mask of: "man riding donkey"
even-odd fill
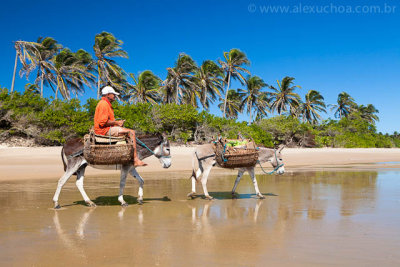
[[[137,155],[135,132],[134,130],[123,127],[125,120],[115,120],[114,113],[111,103],[115,101],[115,98],[120,94],[115,91],[113,87],[109,86],[105,86],[102,90],[102,98],[99,102],[96,107],[94,119],[94,128],[95,134],[100,135],[107,135],[116,137],[129,135],[129,136],[133,142],[134,154],[133,164],[135,167],[140,166],[147,166],[147,164],[140,160]]]

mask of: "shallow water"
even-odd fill
[[[360,172],[330,172],[304,172],[280,176],[258,176],[259,188],[267,198],[261,201],[255,198],[253,186],[248,176],[243,178],[238,188],[239,198],[232,201],[230,194],[235,176],[212,175],[208,183],[209,193],[217,199],[210,201],[199,198],[190,201],[185,195],[192,190],[188,178],[166,177],[162,180],[147,180],[145,174],[144,206],[137,205],[136,197],[138,188],[136,180],[129,180],[124,196],[130,206],[126,208],[120,207],[117,198],[119,184],[118,177],[100,178],[88,177],[85,182],[86,191],[97,204],[98,208],[89,208],[83,205],[80,195],[73,182],[66,183],[60,197],[61,210],[53,211],[51,200],[56,186],[57,180],[5,182],[0,183],[0,266],[70,266],[74,265],[119,266],[185,266],[189,264],[219,266],[264,266],[268,264],[283,266],[325,266],[329,265],[352,266],[400,266],[400,228],[400,171]],[[199,184],[198,192],[202,192]]]

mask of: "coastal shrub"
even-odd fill
[[[348,118],[337,120],[329,119],[315,125],[302,122],[297,118],[283,115],[260,120],[250,125],[246,122],[241,122],[216,116],[205,111],[198,112],[194,106],[173,104],[159,105],[152,105],[148,103],[129,104],[125,102],[112,102],[116,119],[126,119],[125,126],[134,129],[139,133],[165,132],[171,140],[184,143],[194,141],[198,143],[208,142],[220,135],[227,138],[237,138],[239,133],[246,138],[253,138],[256,143],[267,147],[277,146],[282,143],[291,146],[318,147],[400,147],[400,135],[396,132],[392,135],[377,133],[375,125],[365,119],[357,112],[350,114]],[[89,98],[83,106],[78,99],[64,100],[55,100],[51,98],[41,98],[38,94],[28,90],[22,93],[18,92],[11,94],[4,88],[0,88],[0,142],[12,136],[32,138],[39,144],[48,145],[59,145],[69,138],[74,137],[83,137],[93,125],[93,119],[96,106],[99,100]]]
[[[303,123],[299,121],[299,119],[293,117],[281,115],[272,118],[260,120],[258,124],[264,131],[271,134],[274,140],[274,144],[279,144],[283,143],[289,146],[314,146],[315,144],[313,130],[310,124]]]

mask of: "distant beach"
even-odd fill
[[[400,168],[400,149],[396,148],[359,148],[355,149],[335,148],[286,148],[282,151],[286,172],[290,173],[294,171],[310,170],[339,169],[348,168],[367,169],[390,168]],[[60,155],[61,151],[61,147],[3,147],[0,147],[0,181],[13,180],[23,180],[52,179],[57,180],[63,175],[63,167]],[[157,158],[153,157],[144,160],[150,165],[139,169],[139,173],[160,172],[167,173],[180,172],[186,172],[190,175],[192,163],[192,153],[196,147],[175,146],[171,148],[172,160],[172,166],[168,169],[163,169],[159,163]],[[87,167],[86,176],[117,174],[117,171],[101,170]],[[214,171],[223,172],[235,173],[234,170],[215,168]],[[272,169],[270,164],[262,164],[267,171]],[[257,173],[261,173],[261,169],[257,166]]]

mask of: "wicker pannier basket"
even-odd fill
[[[96,142],[96,138],[93,132],[89,134],[84,136],[84,156],[88,163],[95,165],[101,165],[124,164],[128,164],[133,163],[134,150],[132,141],[127,138],[125,142],[110,142],[109,144],[105,143],[100,143]]]
[[[257,162],[259,156],[258,151],[255,146],[254,143],[250,144],[245,148],[226,147],[226,142],[218,141],[215,148],[216,160],[219,166],[225,168],[233,168],[248,167],[255,166]]]

